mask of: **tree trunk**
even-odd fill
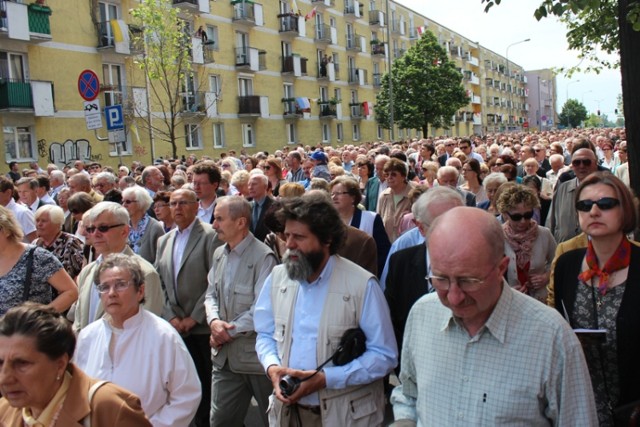
[[[618,16],[620,32],[620,63],[622,86],[623,110],[624,112],[628,153],[629,170],[631,187],[636,195],[640,194],[640,96],[640,55],[640,32],[633,30],[632,26],[627,21],[626,17],[629,5],[635,1],[625,0],[618,0]]]

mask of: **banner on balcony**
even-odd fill
[[[308,98],[304,97],[297,97],[296,99],[296,103],[299,109],[302,110],[307,110],[311,108],[310,103]]]
[[[130,54],[130,39],[129,35],[128,26],[123,20],[112,20],[110,21],[114,37],[115,51],[118,53],[126,54]]]
[[[311,20],[312,19],[316,16],[317,10],[317,6],[316,6],[309,12],[305,15],[305,21]]]
[[[366,101],[362,103],[363,110],[363,114],[366,118],[367,117],[371,114],[371,111],[370,102]]]

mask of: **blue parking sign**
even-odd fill
[[[123,115],[122,105],[112,105],[114,106],[105,107],[104,111],[106,118],[107,130],[113,130],[120,129],[124,128],[124,124]]]

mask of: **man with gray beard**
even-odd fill
[[[265,282],[255,306],[254,323],[257,334],[256,347],[259,359],[274,387],[269,412],[270,426],[289,426],[291,422],[306,426],[327,426],[342,425],[359,426],[380,425],[384,418],[383,378],[397,365],[397,349],[388,307],[376,278],[369,272],[336,254],[345,239],[345,226],[334,206],[322,194],[308,194],[298,198],[285,200],[277,216],[285,227],[286,249],[282,265],[275,267]],[[337,366],[330,362],[321,369],[316,369],[334,354],[345,331],[359,327],[366,337],[366,351],[345,365]],[[281,387],[282,380],[298,385],[291,388]]]

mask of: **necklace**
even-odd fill
[[[604,300],[607,293],[595,292],[596,307],[599,311],[604,303]],[[607,289],[608,290],[611,288],[611,284],[615,283],[615,277],[619,269],[610,274]],[[598,289],[597,285],[595,285],[593,276],[590,281],[591,286],[593,290]]]

